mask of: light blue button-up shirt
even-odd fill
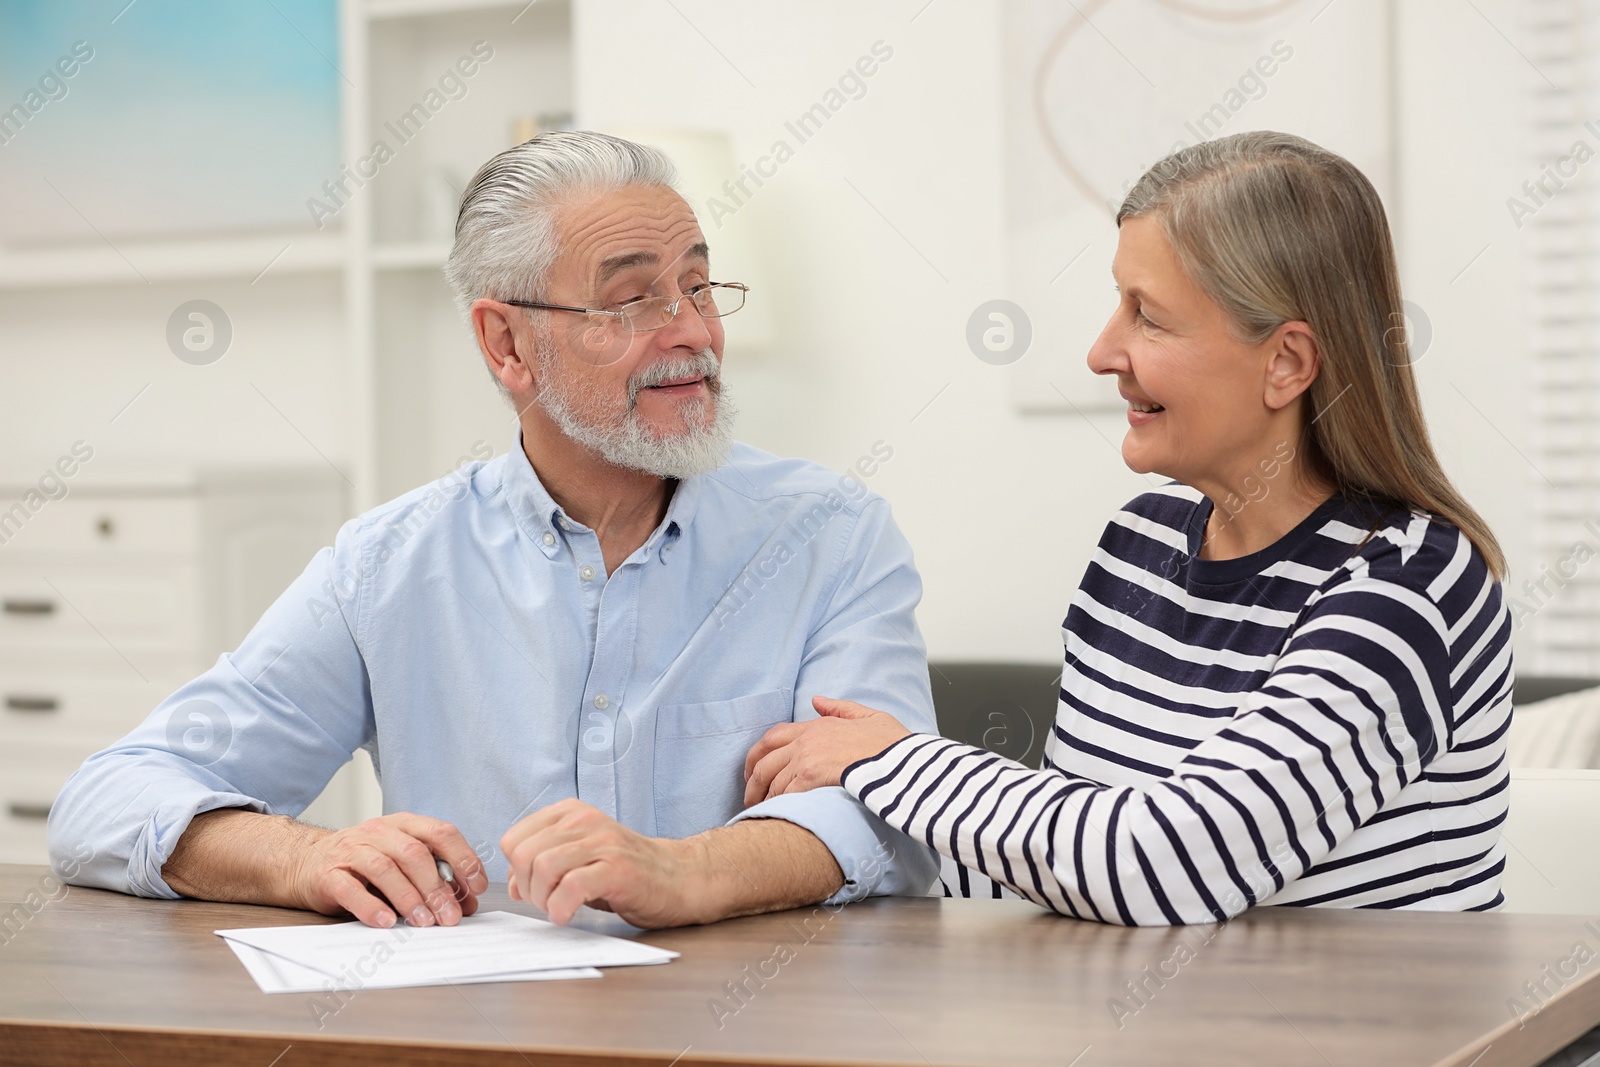
[[[608,579],[597,534],[568,517],[540,484],[517,435],[511,452],[461,470],[351,520],[266,613],[235,651],[169,697],[128,737],[90,758],[67,783],[50,814],[50,851],[58,870],[76,866],[75,882],[155,897],[175,897],[159,873],[195,814],[228,806],[298,816],[358,747],[370,752],[382,785],[385,811],[426,814],[456,824],[498,880],[507,874],[498,839],[519,819],[562,798],[578,798],[645,835],[678,838],[747,817],[778,817],[808,829],[829,847],[847,879],[833,901],[927,890],[938,868],[932,851],[891,829],[838,787],[782,796],[742,809],[746,750],[773,724],[815,717],[812,695],[850,698],[891,712],[913,731],[935,731],[924,647],[913,616],[922,585],[886,502],[853,478],[739,445],[723,468],[680,482],[661,525]]]

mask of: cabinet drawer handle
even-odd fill
[[[55,602],[49,600],[35,599],[14,599],[8,598],[3,601],[3,611],[8,614],[19,615],[48,615],[54,613],[56,606]]]
[[[41,696],[7,695],[4,701],[6,709],[11,711],[44,713],[59,711],[59,702],[56,697]]]
[[[33,820],[47,820],[52,805],[47,804],[20,802],[11,802],[8,806],[9,813],[13,818]]]

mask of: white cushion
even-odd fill
[[[1501,831],[1506,847],[1506,865],[1502,881],[1506,911],[1513,912],[1592,916],[1600,914],[1600,850],[1594,846],[1600,839],[1600,770],[1513,769],[1510,784],[1509,812]]]
[[[1600,687],[1595,687],[1515,707],[1507,737],[1508,759],[1511,767],[1538,768],[1600,768]]]

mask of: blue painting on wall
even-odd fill
[[[0,204],[0,243],[10,246],[91,242],[118,236],[156,237],[310,227],[305,198],[339,167],[341,88],[337,0],[0,0]]]

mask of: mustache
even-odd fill
[[[720,364],[712,352],[706,349],[689,358],[665,360],[652,365],[629,377],[627,385],[629,409],[634,407],[640,390],[657,386],[670,381],[686,378],[699,377],[704,379],[709,390],[715,395],[720,389]]]

